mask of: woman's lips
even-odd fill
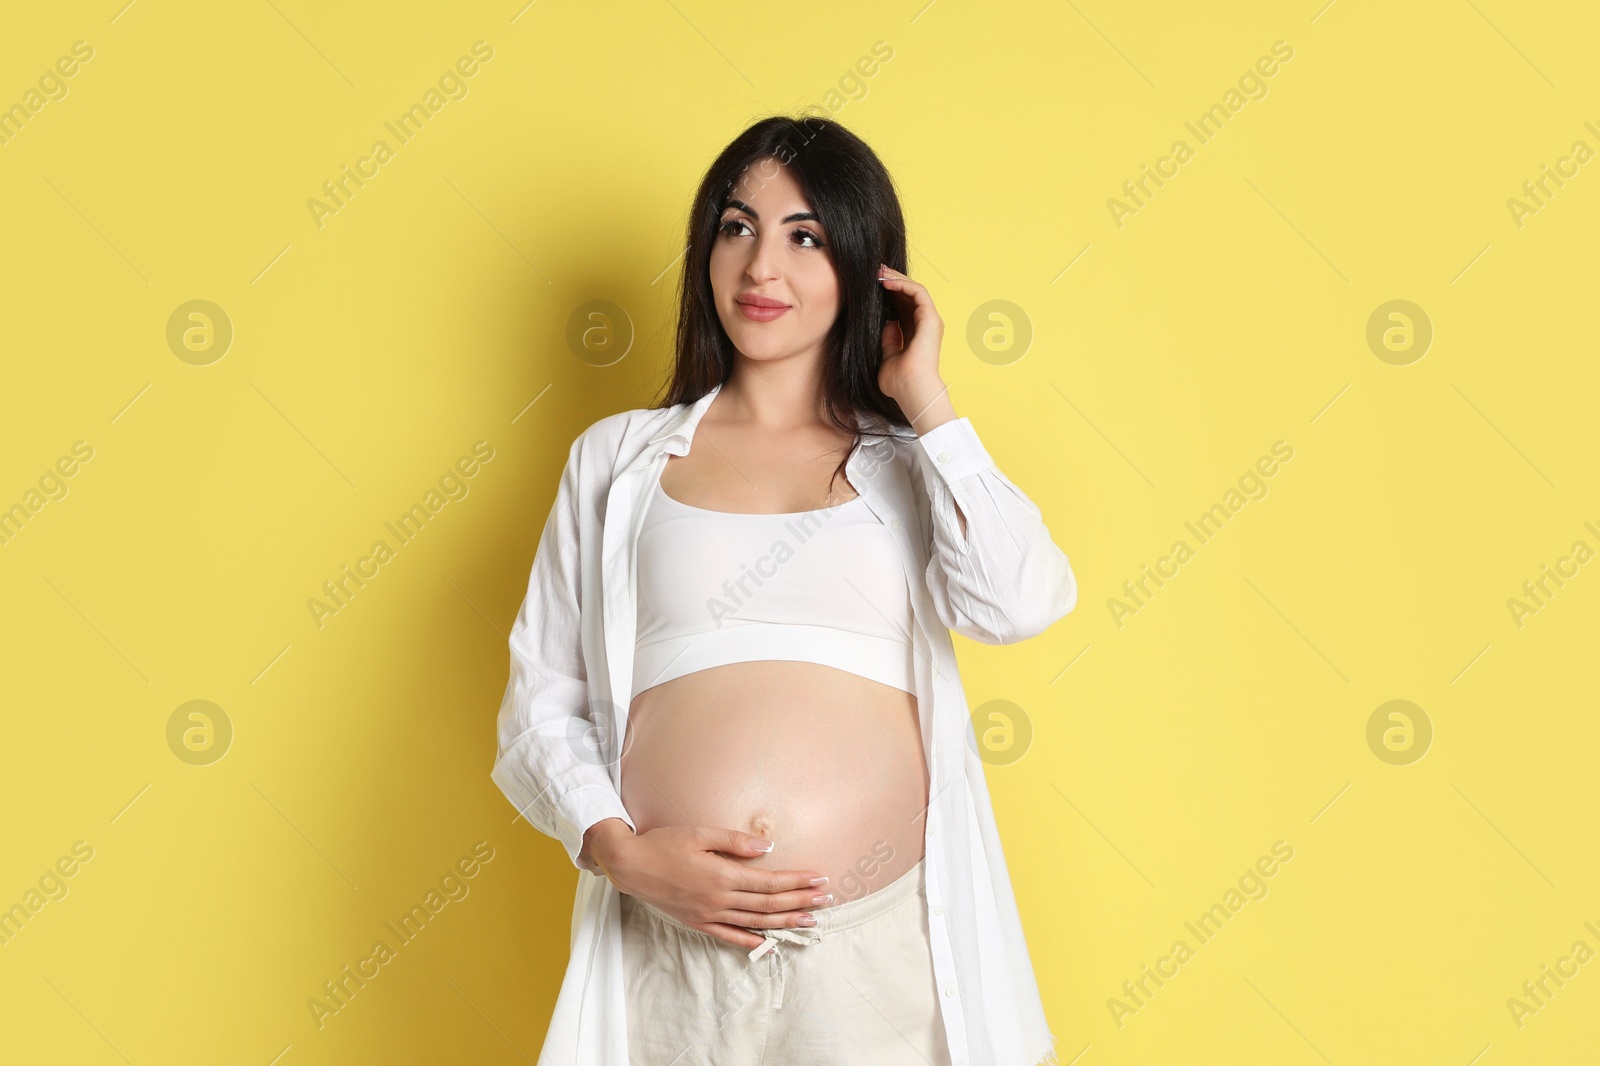
[[[771,307],[758,306],[740,301],[736,301],[736,306],[743,317],[754,321],[765,322],[774,320],[791,309],[789,306]]]

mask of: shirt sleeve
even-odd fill
[[[600,753],[621,747],[601,743],[603,731],[616,728],[616,716],[603,706],[591,704],[581,641],[581,556],[579,538],[581,438],[572,447],[559,484],[556,500],[543,528],[532,567],[528,590],[510,635],[510,676],[497,717],[498,750],[491,777],[534,829],[561,841],[575,867],[599,874],[599,868],[579,861],[584,834],[591,825],[608,818],[620,818],[635,829]]]
[[[917,437],[922,501],[930,520],[930,549],[926,580],[936,612],[945,627],[983,644],[1009,644],[1036,636],[1073,609],[1077,598],[1076,581],[1067,556],[1055,544],[1036,505],[998,469],[966,416],[943,423]],[[957,507],[967,524],[963,535]]]

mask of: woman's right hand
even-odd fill
[[[638,834],[623,832],[598,840],[594,858],[618,890],[648,902],[687,925],[745,949],[757,948],[764,940],[748,930],[802,926],[817,896],[827,894],[826,878],[820,871],[771,869],[747,865],[739,860],[768,854],[752,846],[757,837],[732,829],[667,825]]]

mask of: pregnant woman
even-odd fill
[[[573,443],[511,639],[512,674],[500,712],[494,780],[535,828],[561,841],[580,874],[568,967],[538,1066],[799,1066],[1030,1066],[1056,1062],[996,827],[949,630],[995,645],[1039,634],[1076,604],[1076,579],[1033,504],[993,463],[968,419],[956,415],[937,366],[943,327],[925,287],[907,277],[903,217],[888,174],[870,148],[834,121],[772,118],[749,127],[711,165],[694,200],[681,286],[675,370],[664,402],[600,419]]]

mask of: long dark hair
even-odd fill
[[[675,362],[665,396],[651,406],[661,408],[697,400],[730,377],[736,352],[717,315],[709,275],[709,262],[724,204],[739,183],[763,181],[762,168],[751,168],[764,159],[788,168],[829,235],[830,256],[840,284],[840,311],[824,342],[823,409],[830,424],[852,434],[852,443],[835,472],[839,477],[861,436],[858,415],[865,413],[894,427],[910,426],[898,403],[883,394],[877,383],[883,325],[898,317],[888,293],[877,280],[879,263],[906,272],[906,237],[902,211],[890,175],[870,146],[833,120],[802,113],[799,117],[777,116],[755,122],[736,137],[709,166],[697,190],[688,220],[687,247],[679,288]]]

